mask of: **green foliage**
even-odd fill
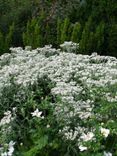
[[[61,43],[64,43],[64,41],[68,41],[68,32],[70,24],[70,20],[67,18],[65,18],[65,19],[61,26]]]
[[[62,21],[58,18],[57,23],[57,44],[59,45],[61,42],[61,25]]]
[[[81,38],[79,47],[81,52],[84,53],[86,53],[87,52],[88,42],[91,30],[92,19],[90,18],[89,18],[85,25],[85,26],[82,33],[82,37]],[[88,50],[88,52],[89,52],[89,51]]]
[[[26,29],[26,32],[23,33],[23,42],[25,46],[29,46],[28,45],[33,47],[34,48],[40,47],[42,44],[42,39],[40,27],[37,20],[35,19],[30,20],[32,21],[28,21]]]
[[[117,4],[115,0],[112,1],[108,0],[85,0],[77,1],[79,0],[64,1],[60,0],[56,1],[52,0],[48,1],[39,0],[22,0],[24,1],[16,0],[18,1],[12,0],[0,0],[0,8],[1,12],[0,17],[0,23],[1,33],[6,36],[8,33],[9,26],[13,23],[15,23],[15,31],[13,41],[12,43],[14,47],[17,46],[31,45],[35,48],[43,45],[51,44],[57,47],[65,41],[71,41],[80,43],[80,52],[86,54],[93,53],[91,52],[96,51],[101,54],[107,55],[117,56],[116,51],[116,12]],[[2,51],[1,53],[3,53],[8,49],[11,44],[3,46],[1,41],[0,48]],[[37,25],[31,26],[32,22],[32,19],[37,19]],[[28,26],[33,27],[33,31],[27,32]],[[89,19],[93,19],[92,20],[88,26]],[[32,40],[28,39],[29,35]],[[36,35],[34,40],[33,36]],[[2,49],[6,48],[6,50],[2,50]]]
[[[117,43],[116,45],[117,41],[117,24],[113,24],[110,29],[109,34],[108,43],[109,41],[108,45],[109,43],[108,48],[108,52],[109,50],[108,54],[112,54],[110,55],[115,56],[117,57]]]
[[[104,34],[105,26],[104,22],[102,22],[97,26],[95,36],[96,45],[95,43],[95,48],[97,52],[101,52],[102,51],[104,46],[103,47],[104,41]]]
[[[7,50],[10,46],[11,46],[13,38],[14,30],[15,28],[14,23],[9,27],[9,30],[8,35],[7,33],[5,40]]]
[[[8,151],[8,145],[11,140],[15,141],[14,149],[13,156],[89,156],[103,156],[105,151],[116,155],[117,151],[117,126],[116,122],[117,114],[117,92],[116,73],[112,71],[116,71],[117,61],[115,58],[109,57],[102,57],[98,55],[85,56],[72,53],[76,48],[77,44],[71,42],[67,42],[62,46],[68,48],[71,54],[59,53],[55,56],[51,54],[49,58],[45,55],[39,54],[39,52],[42,48],[32,51],[21,50],[23,51],[19,55],[19,47],[18,52],[13,49],[13,53],[3,55],[0,59],[1,75],[0,106],[0,145],[2,146],[0,149],[0,154]],[[55,53],[56,49],[45,48],[45,52],[49,53],[51,51]],[[90,41],[94,35],[91,31]],[[106,132],[100,132],[102,127]],[[83,148],[84,145],[84,150],[82,151],[81,147]],[[65,76],[66,80],[62,77]],[[109,67],[109,73],[107,72]],[[33,75],[35,71],[36,75]]]
[[[71,37],[71,41],[76,42],[74,43],[79,43],[81,36],[81,24],[79,23],[75,23],[73,29],[73,31]]]
[[[4,38],[2,32],[0,32],[0,54],[4,52]]]
[[[95,34],[92,32],[90,32],[89,35],[89,39],[87,41],[87,48],[88,54],[90,54],[95,51],[97,52],[97,50],[94,50],[95,46]]]
[[[9,28],[9,30],[7,34],[5,36],[1,31],[0,34],[0,54],[2,54],[9,51],[9,47],[12,46],[13,42],[14,28],[15,30],[14,22]]]

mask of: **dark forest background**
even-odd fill
[[[117,57],[117,51],[116,53],[117,45],[117,24],[116,20],[117,14],[117,0],[0,0],[0,54],[8,52],[10,46],[25,46],[30,45],[34,48],[43,46],[51,43],[54,47],[58,47],[62,43],[65,41],[71,41],[79,43],[79,49],[80,53],[85,54],[90,54],[93,52],[97,52],[101,55],[108,55]]]

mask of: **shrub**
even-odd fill
[[[51,46],[46,46],[43,48],[38,48],[33,50],[18,48],[11,48],[11,54],[5,54],[0,57],[0,132],[0,155],[15,156],[55,156],[53,155],[61,156],[65,155],[76,156],[83,156],[87,155],[90,156],[117,155],[117,126],[116,122],[117,102],[117,58],[106,56],[100,56],[95,53],[88,55],[75,54],[71,52],[69,53],[51,48]]]

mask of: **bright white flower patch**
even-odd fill
[[[85,146],[80,145],[79,148],[81,152],[87,150],[87,147]]]
[[[112,156],[112,153],[108,152],[105,152],[104,150],[104,156]]]
[[[108,137],[109,133],[110,135],[110,130],[105,128],[102,128],[101,126],[100,132],[101,130],[101,134],[105,137]]]
[[[65,139],[75,140],[76,138],[78,142],[84,142],[91,141],[95,139],[95,127],[87,127],[86,123],[93,118],[97,118],[101,122],[102,119],[108,119],[108,114],[105,114],[105,116],[100,116],[100,114],[94,112],[95,107],[101,108],[102,103],[95,103],[96,99],[102,99],[108,102],[117,103],[117,91],[110,90],[112,85],[117,85],[117,59],[113,57],[105,56],[100,56],[95,53],[91,55],[84,55],[72,53],[70,52],[76,50],[77,44],[70,43],[66,43],[60,46],[65,49],[67,45],[68,46],[66,50],[67,52],[62,51],[59,49],[52,48],[51,45],[47,46],[43,48],[38,48],[34,50],[27,48],[24,50],[21,48],[11,48],[11,54],[5,54],[0,57],[0,103],[2,103],[2,94],[5,88],[9,88],[14,84],[17,89],[17,93],[14,97],[14,101],[18,102],[22,99],[26,99],[25,90],[29,87],[37,84],[38,79],[47,76],[55,85],[51,90],[52,96],[60,96],[63,101],[52,103],[55,107],[54,114],[59,122],[63,122],[65,126],[63,128],[59,133],[64,135]],[[0,119],[0,125],[2,125],[10,122],[12,118],[10,114],[6,115]],[[101,127],[101,132],[105,138],[109,135],[110,131]],[[35,111],[31,113],[32,115],[40,118],[42,114],[37,108]],[[74,118],[78,119],[73,129],[69,126]],[[87,150],[88,147],[82,146],[78,148],[82,151]],[[5,101],[9,97],[4,97]]]
[[[95,135],[91,132],[86,133],[88,134],[83,134],[81,137],[82,140],[86,142],[92,140],[94,136]]]
[[[42,118],[41,114],[42,116],[42,112],[37,109],[35,111],[31,113],[33,117],[35,117]]]
[[[2,152],[1,154],[1,156],[13,156],[14,148],[15,142],[11,141],[10,141],[8,145],[8,150],[6,152]],[[0,150],[2,151],[2,149]]]
[[[9,124],[14,118],[12,116],[11,111],[8,111],[4,113],[4,117],[2,118],[0,122],[0,126],[2,126],[6,124]]]

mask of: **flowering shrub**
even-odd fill
[[[0,152],[1,156],[55,156],[62,156],[66,155],[73,156],[107,156],[117,156],[117,123],[116,125],[117,117],[117,58],[106,56],[100,56],[95,53],[91,55],[79,55],[72,53],[72,50],[68,52],[61,51],[60,49],[53,49],[50,45],[43,48],[38,48],[34,50],[26,47],[24,51],[22,48],[11,48],[11,54],[5,54],[0,57]]]

